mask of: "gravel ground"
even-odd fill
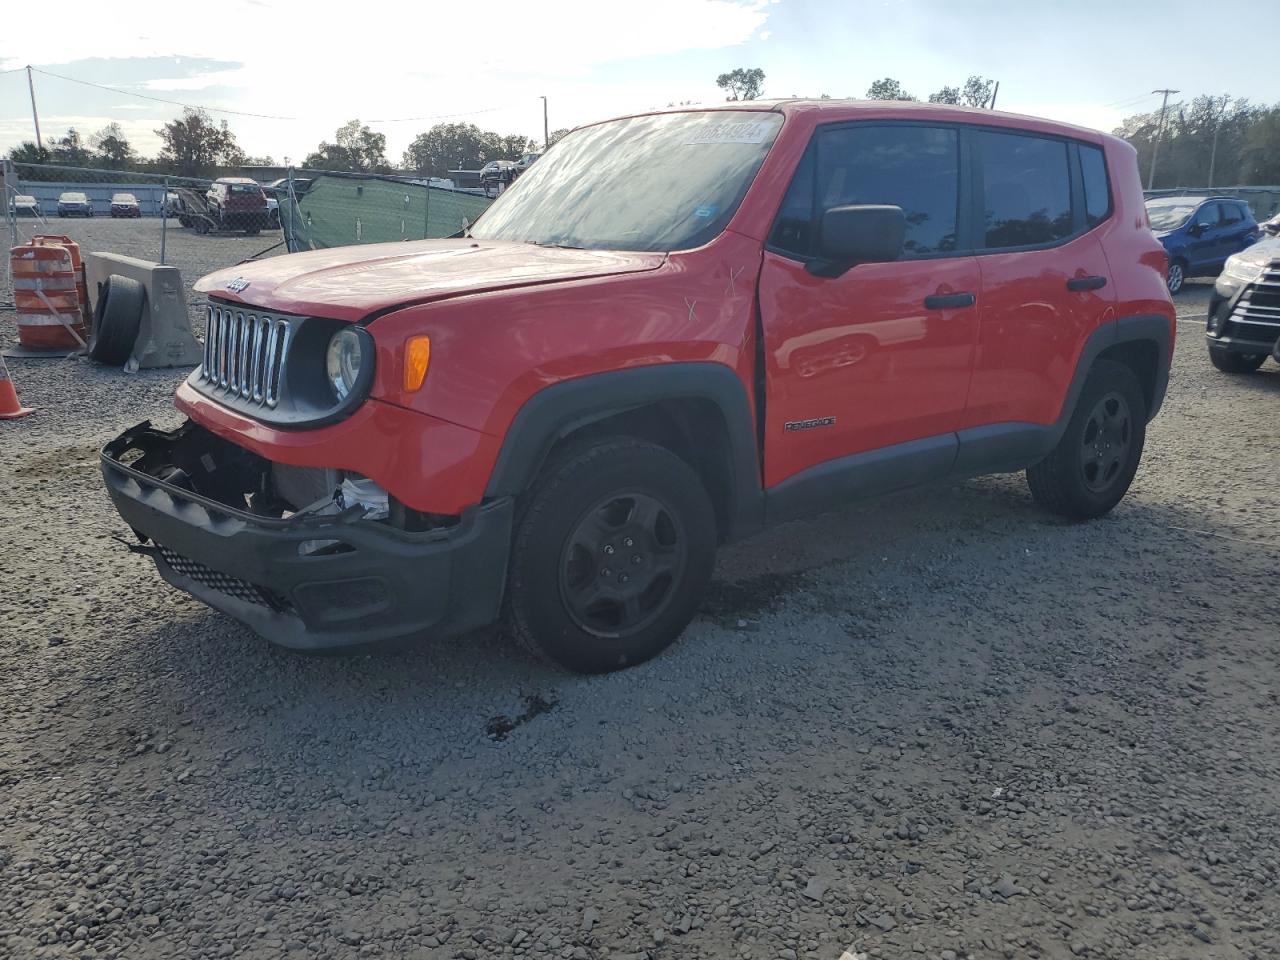
[[[175,590],[112,539],[125,533],[100,486],[96,447],[138,419],[177,420],[167,405],[178,371],[126,375],[74,361],[9,362],[32,418],[1,425],[0,510],[9,545],[0,562],[0,956],[25,957],[357,957],[720,958],[961,957],[1274,958],[1280,950],[1276,593],[1280,369],[1231,379],[1210,368],[1197,326],[1209,289],[1198,283],[1178,299],[1184,322],[1170,392],[1131,494],[1106,520],[1070,525],[1035,510],[1020,476],[985,478],[786,525],[723,552],[711,598],[680,644],[653,663],[616,675],[581,679],[552,672],[491,635],[428,644],[413,653],[308,659],[276,650]],[[0,340],[12,340],[12,316],[0,314]]]

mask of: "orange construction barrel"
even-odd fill
[[[87,293],[78,246],[67,237],[36,236],[28,243],[10,248],[19,344],[28,355],[63,353],[84,346],[87,335]]]

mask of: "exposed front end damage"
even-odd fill
[[[139,538],[132,550],[151,555],[164,580],[242,622],[267,639],[285,647],[316,650],[372,645],[427,634],[455,634],[489,624],[497,618],[505,575],[512,514],[511,499],[495,500],[451,518],[410,511],[368,480],[336,471],[288,467],[266,460],[189,421],[174,432],[160,431],[144,421],[107,444],[100,455],[105,484],[118,512]]]

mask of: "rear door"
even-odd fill
[[[788,191],[766,247],[759,285],[768,391],[764,432],[765,486],[772,486],[807,468],[847,456],[954,432],[963,412],[976,331],[980,275],[974,256],[960,249],[962,196],[968,197],[957,126],[878,122],[819,127]],[[842,204],[901,205],[908,223],[904,255],[898,262],[859,264],[838,277],[817,277],[806,271],[823,211]],[[945,449],[926,464],[948,466]],[[941,447],[955,446],[949,435]]]
[[[1050,424],[1058,418],[1085,339],[1100,325],[1113,317],[1114,292],[1109,267],[1094,227],[1113,215],[1106,166],[1101,148],[1064,139],[1013,131],[973,130],[974,152],[980,186],[979,262],[982,279],[980,323],[964,427],[1000,424]]]

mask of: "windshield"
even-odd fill
[[[117,194],[112,197],[113,202],[120,203],[131,203],[136,202],[136,198],[131,194]]]
[[[1163,204],[1147,205],[1147,212],[1152,230],[1159,231],[1171,230],[1180,226],[1188,220],[1198,207],[1198,203],[1189,204]]]
[[[708,111],[627,118],[578,130],[565,138],[535,164],[487,210],[471,232],[474,238],[529,242],[561,246],[638,251],[666,251],[692,248],[706,243],[721,232],[737,208],[781,126],[782,115],[747,111]]]
[[[85,194],[81,193],[63,193],[60,198],[61,200],[69,202],[85,202],[87,198]]]

